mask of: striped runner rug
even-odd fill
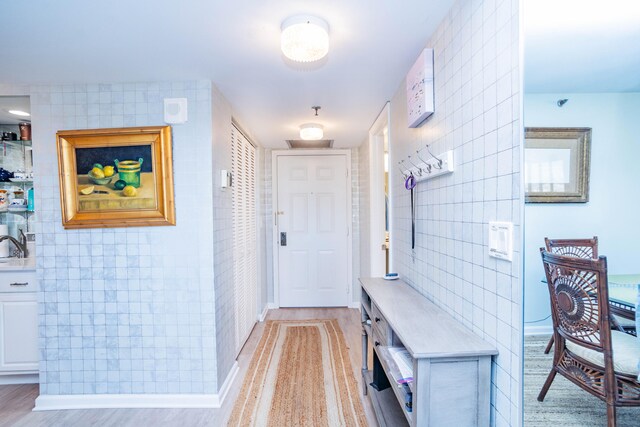
[[[228,426],[366,426],[367,423],[349,357],[347,344],[336,319],[326,320],[294,321],[266,321],[263,335],[250,364],[241,390],[229,420]]]

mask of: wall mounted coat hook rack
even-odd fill
[[[399,167],[404,179],[410,176],[414,176],[416,182],[418,182],[454,172],[453,155],[453,151],[451,150],[435,156],[427,145],[422,149],[426,149],[431,157],[426,160],[420,155],[420,149],[415,152],[419,161],[414,163],[411,155],[407,156],[406,163],[404,159],[398,163]]]

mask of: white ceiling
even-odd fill
[[[523,13],[525,26],[524,75],[526,93],[640,92],[640,0],[524,0]]]
[[[385,102],[390,99],[428,39],[452,4],[453,0],[327,0],[320,1],[300,0],[121,0],[99,1],[73,0],[1,0],[0,14],[13,24],[0,26],[0,83],[157,81],[181,79],[210,79],[220,88],[246,125],[264,146],[286,148],[284,140],[296,138],[298,126],[313,119],[312,105],[322,105],[317,121],[325,125],[325,137],[336,141],[333,147],[352,147],[360,144]],[[325,64],[317,70],[296,70],[285,62],[279,49],[280,24],[285,18],[300,13],[308,13],[324,18],[330,25],[330,52]]]

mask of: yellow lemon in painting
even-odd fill
[[[114,175],[114,167],[112,166],[105,166],[103,169],[104,176],[106,177],[110,177]]]
[[[88,195],[92,193],[94,190],[94,186],[90,185],[89,186],[85,186],[79,189],[80,193],[84,195]]]
[[[132,197],[136,196],[137,192],[136,188],[130,185],[126,185],[122,191],[123,191],[123,195],[128,197]]]
[[[95,167],[91,170],[91,174],[94,178],[98,178],[100,179],[105,177],[105,175],[102,169],[100,169]]]

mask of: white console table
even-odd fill
[[[369,395],[379,423],[382,427],[406,425],[423,427],[458,426],[490,426],[491,357],[498,354],[497,350],[401,280],[389,281],[379,278],[361,278],[362,297],[363,361],[364,393]],[[399,383],[401,376],[397,364],[390,352],[399,347],[404,347],[408,351],[412,365],[413,380],[404,385]],[[368,365],[368,339],[374,349],[372,370]]]

